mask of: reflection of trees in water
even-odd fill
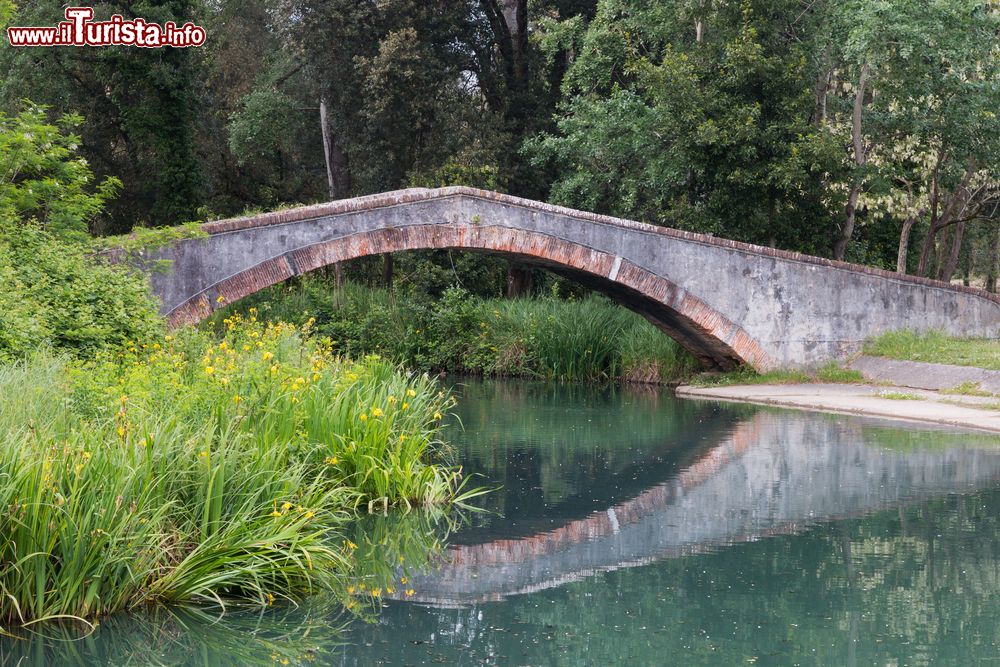
[[[642,386],[600,388],[584,386],[559,386],[526,382],[469,382],[461,386],[458,413],[466,430],[454,429],[445,436],[458,445],[465,469],[503,487],[480,501],[483,507],[501,516],[482,516],[476,522],[483,526],[515,520],[523,531],[540,530],[563,518],[582,516],[639,493],[666,478],[694,458],[703,447],[717,443],[726,431],[757,408],[677,401],[659,389]],[[474,539],[474,531],[457,537],[461,540]]]

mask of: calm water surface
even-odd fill
[[[533,665],[1000,665],[1000,444],[997,437],[897,425],[874,420],[675,400],[665,390],[564,387],[517,382],[471,382],[459,387],[461,423],[448,433],[457,461],[497,491],[480,500],[486,512],[465,517],[418,514],[369,518],[351,534],[364,564],[353,600],[366,601],[372,588],[380,588],[381,609],[361,602],[344,614],[341,599],[315,599],[297,608],[231,613],[221,620],[198,611],[161,611],[106,619],[98,632],[82,641],[63,642],[54,628],[28,642],[0,642],[2,665],[137,664]]]

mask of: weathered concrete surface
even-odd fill
[[[1000,411],[995,410],[996,398],[954,395],[942,395],[931,392],[898,387],[837,384],[794,384],[790,385],[749,385],[714,387],[677,387],[676,394],[682,397],[752,403],[826,412],[875,416],[924,423],[963,427],[986,431],[1000,432]],[[902,392],[916,399],[882,398],[881,395]]]
[[[208,239],[187,239],[149,253],[144,260],[171,259],[173,269],[167,274],[152,273],[152,285],[173,325],[198,321],[215,309],[219,298],[228,303],[298,274],[337,262],[374,254],[427,248],[451,248],[507,255],[552,270],[605,293],[643,315],[711,366],[728,368],[742,362],[759,369],[818,364],[856,352],[865,338],[890,329],[939,329],[955,335],[1000,337],[1000,299],[983,291],[772,249],[628,221],[464,187],[435,189],[413,189],[205,224]]]
[[[805,530],[811,525],[958,492],[969,492],[992,485],[1000,475],[1000,450],[965,448],[969,434],[942,434],[944,448],[921,451],[898,451],[883,447],[879,437],[885,425],[875,420],[820,417],[799,419],[763,412],[740,424],[703,457],[670,480],[650,488],[634,498],[537,536],[450,547],[437,568],[411,578],[417,601],[440,606],[461,606],[537,591],[601,572],[689,554],[720,546]],[[947,447],[947,437],[954,437],[954,447]]]
[[[953,389],[967,383],[978,385],[980,390],[1000,395],[1000,372],[973,367],[899,360],[863,355],[851,362],[848,367],[861,373],[867,379],[874,382],[885,382],[893,385],[937,391]]]

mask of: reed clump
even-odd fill
[[[307,327],[260,323],[254,314],[227,319],[222,340],[192,329],[81,362],[43,353],[0,369],[0,617],[0,632],[42,620],[69,617],[87,619],[149,602],[226,601],[237,599],[264,605],[316,591],[340,589],[354,555],[339,532],[357,509],[459,503],[476,492],[464,492],[460,471],[440,463],[439,424],[454,400],[425,376],[405,375],[397,366],[373,356],[354,362],[334,356],[328,343],[311,338]]]

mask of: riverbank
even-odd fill
[[[771,385],[752,385],[706,386],[681,386],[676,389],[677,396],[699,400],[716,400],[777,406],[803,410],[874,416],[918,423],[953,426],[1000,433],[1000,399],[993,397],[952,394],[887,385],[839,384],[791,384]]]

